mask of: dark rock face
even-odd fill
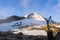
[[[5,19],[0,19],[0,23],[5,23],[15,21],[25,19],[25,17],[21,17],[14,15],[15,16],[11,16]]]
[[[4,21],[3,19],[0,19],[0,24],[5,22]]]
[[[55,37],[54,40],[60,40],[60,32],[58,32]]]
[[[6,20],[7,22],[11,21],[9,22],[14,21],[25,19],[25,17],[21,17],[17,16],[13,15],[15,16],[8,17]]]
[[[35,14],[32,13],[27,16],[28,19],[33,18],[31,17]]]

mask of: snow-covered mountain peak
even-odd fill
[[[37,13],[31,13],[25,16],[25,17],[29,19],[41,20],[44,20],[45,22],[45,20],[42,16]]]

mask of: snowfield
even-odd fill
[[[25,35],[35,35],[33,36],[42,35],[47,36],[47,32],[43,30],[28,30],[24,29],[26,30],[14,29],[16,30],[12,30],[14,34],[17,34],[21,32]]]
[[[30,25],[39,24],[40,26],[36,27],[38,26],[32,26],[36,28],[43,26],[41,25],[45,25],[47,23],[44,21],[39,21],[32,19],[23,19],[25,20],[14,21],[16,22],[6,23],[0,24],[0,31],[6,32],[4,31],[13,31],[14,34],[19,34],[17,33],[21,32],[25,35],[45,35],[46,37],[46,32],[43,30],[32,30],[24,29],[20,30],[19,27],[21,26],[17,26],[17,25],[15,26],[11,26],[13,25],[17,23],[18,23],[18,25],[20,25],[20,22],[22,22],[22,26]]]
[[[12,24],[10,23],[3,23],[5,24],[0,24],[0,31],[4,31],[2,32],[8,31],[19,28],[17,27],[12,27]]]

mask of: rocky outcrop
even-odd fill
[[[13,16],[9,16],[11,17],[6,18],[6,22],[8,22],[20,20],[25,19],[25,17],[20,17],[15,15]]]

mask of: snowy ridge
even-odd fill
[[[35,14],[31,13],[27,15],[24,16],[29,19],[41,20],[45,21],[45,20],[42,16],[37,13],[33,13]]]

